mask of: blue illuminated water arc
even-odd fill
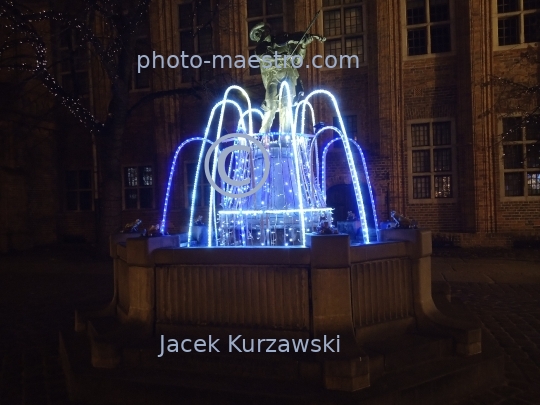
[[[282,83],[279,94],[279,104],[284,93],[288,99],[286,117],[290,125],[290,132],[275,134],[253,133],[253,113],[262,116],[262,112],[251,107],[251,102],[245,90],[238,86],[232,86],[227,89],[222,100],[215,104],[211,111],[203,136],[191,138],[181,143],[175,152],[172,160],[164,203],[161,225],[161,231],[165,232],[170,194],[178,158],[183,147],[194,141],[202,141],[198,157],[196,170],[193,184],[198,184],[204,155],[205,146],[219,140],[222,132],[224,118],[228,106],[232,106],[234,112],[238,117],[238,132],[262,139],[276,139],[281,148],[283,138],[289,142],[285,150],[290,151],[287,159],[292,160],[290,176],[294,183],[296,198],[295,206],[274,207],[266,206],[262,209],[247,205],[248,199],[239,199],[233,206],[230,198],[222,197],[220,204],[223,208],[218,211],[216,207],[215,189],[211,188],[208,204],[208,246],[235,243],[245,246],[249,239],[253,244],[255,232],[268,243],[276,243],[277,237],[265,239],[267,234],[281,233],[283,241],[288,236],[294,245],[293,236],[301,245],[305,245],[305,237],[307,225],[313,230],[315,218],[320,214],[331,214],[331,207],[326,207],[326,159],[329,148],[335,141],[342,140],[359,213],[363,239],[365,243],[371,243],[366,215],[365,204],[362,194],[356,166],[351,150],[350,143],[357,147],[362,163],[362,169],[368,189],[374,224],[377,225],[375,201],[364,154],[359,144],[348,137],[337,101],[328,90],[314,90],[293,108],[287,83]],[[316,95],[322,95],[329,99],[342,130],[332,126],[326,126],[312,135],[306,134],[306,109],[308,109],[312,127],[316,123],[314,109],[309,100]],[[318,138],[325,130],[332,130],[338,134],[340,138],[330,140],[323,149],[321,158],[322,162],[321,179],[318,179],[319,167]],[[191,241],[198,187],[194,187],[191,198],[188,233],[188,241]],[[227,98],[232,91],[241,93],[248,107],[243,109],[239,102]],[[215,148],[211,170],[212,179],[216,181],[216,167],[220,150]],[[215,137],[209,132],[219,107],[220,111]],[[230,159],[229,174],[236,169]],[[270,184],[268,190],[280,189],[274,184]],[[280,179],[279,175],[268,180],[276,182]],[[232,242],[228,242],[228,234],[233,234]],[[235,236],[239,231],[241,236],[238,242]],[[292,222],[286,225],[287,220]]]

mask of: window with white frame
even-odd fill
[[[273,34],[278,34],[284,32],[285,28],[284,23],[284,5],[283,0],[259,0],[255,1],[251,0],[246,2],[247,12],[248,34],[254,26],[261,22],[269,24]],[[249,54],[250,56],[255,54],[256,42],[250,41]],[[260,68],[256,68],[250,67],[250,75],[256,75],[260,74]]]
[[[154,175],[152,166],[131,166],[127,167],[124,167],[123,179],[124,187],[124,209],[152,209],[154,206]]]
[[[411,176],[410,183],[411,196],[413,200],[447,199],[456,198],[455,184],[456,180],[455,145],[453,124],[452,120],[436,120],[438,121],[415,122],[408,125],[410,157],[409,155],[409,164]]]
[[[365,62],[365,2],[360,0],[323,0],[323,35],[327,38],[324,44],[325,56],[331,55],[336,56],[346,55],[349,56],[357,55],[360,63]]]
[[[66,172],[66,209],[69,211],[88,211],[93,210],[92,183],[91,170],[70,170]]]
[[[450,0],[406,0],[406,47],[408,56],[444,53],[452,51],[451,30],[451,19]]]
[[[180,44],[180,53],[183,51],[190,58],[196,54],[202,59],[194,58],[193,63],[202,65],[197,68],[190,65],[188,58],[184,62],[187,68],[183,68],[180,60],[181,76],[182,83],[189,83],[193,81],[200,81],[205,82],[211,80],[213,77],[212,63],[205,63],[205,61],[212,61],[214,50],[214,43],[213,20],[215,16],[214,3],[210,0],[198,0],[190,1],[186,0],[179,4],[178,24],[179,28]]]
[[[195,204],[196,207],[207,207],[209,203],[211,187],[202,167],[198,177],[198,181],[196,189]],[[192,197],[195,186],[195,177],[197,166],[197,162],[185,162],[185,175],[184,180],[186,185],[185,194],[185,205],[187,209],[191,206]]]
[[[503,130],[502,143],[503,184],[505,197],[523,197],[540,196],[540,122],[531,120],[526,122],[520,117],[505,117],[502,121]]]
[[[540,0],[497,0],[497,29],[498,45],[501,46],[536,42],[540,42]]]

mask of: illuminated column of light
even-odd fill
[[[331,129],[335,127],[325,127],[317,131],[314,135],[311,142],[310,147],[310,166],[313,167],[311,158],[315,154],[316,158],[316,162],[317,178],[320,179],[319,174],[319,160],[318,153],[317,138],[327,129]],[[326,184],[322,181],[319,182],[319,187],[322,193],[324,201],[326,201]]]
[[[296,132],[305,133],[305,108],[308,107],[310,108],[312,121],[313,125],[315,125],[315,115],[314,110],[312,104],[305,100],[301,100],[297,105],[294,114],[294,128],[298,131]],[[302,109],[301,122],[301,126],[299,130],[295,128],[297,128],[298,120],[298,116],[300,109],[301,107]]]
[[[230,176],[232,175],[233,167],[235,161],[238,154],[236,150],[232,155],[230,160],[229,162],[229,166],[227,172],[229,178],[234,178]],[[226,205],[228,204],[228,200],[227,202],[228,197],[227,196],[223,196],[223,204]],[[225,187],[224,183],[222,180],[222,187]],[[225,190],[230,191],[230,187]]]
[[[281,111],[283,106],[282,102],[283,98],[283,92],[285,88],[287,91],[287,100],[286,117],[285,121],[290,123],[292,133],[295,132],[294,123],[294,118],[292,106],[292,102],[290,90],[288,83],[285,81],[281,83],[278,95],[278,111]],[[281,125],[282,120],[280,120],[280,128],[279,133],[285,133],[285,131],[282,131],[282,123]]]
[[[247,102],[248,119],[249,125],[248,134],[253,134],[253,122],[252,115],[249,111],[251,110],[251,101],[246,91],[238,85],[233,85],[228,87],[224,94],[222,102],[218,126],[216,136],[216,141],[220,138],[226,102],[231,101],[227,99],[230,91],[237,90],[244,96]],[[215,219],[215,209],[214,204],[215,194],[215,190],[212,186],[210,189],[209,213],[208,222],[208,231],[209,235],[208,240],[208,247],[212,246],[212,229]],[[218,160],[219,148],[216,148],[214,152],[214,158],[212,166],[212,178],[215,182],[216,176],[217,164]],[[197,177],[203,157],[202,149],[198,161],[196,178]],[[216,231],[216,245],[218,242],[218,236]],[[243,113],[240,108],[240,116],[241,118]],[[207,136],[207,132],[205,132],[205,139]],[[191,226],[191,220],[190,222],[190,228]]]
[[[364,202],[355,168],[354,161],[351,150],[349,149],[350,156],[347,156],[348,162],[356,198],[361,222],[363,237],[365,242],[369,243],[369,232],[366,219]],[[331,129],[340,135],[340,138],[332,139],[326,146],[323,152],[323,180],[326,184],[326,155],[330,145],[339,140],[348,145],[348,142],[344,142],[343,134],[337,127],[326,127],[320,130]],[[325,192],[325,199],[326,197],[326,190]]]
[[[329,148],[334,142],[339,141],[344,141],[340,138],[335,138],[330,141],[326,146],[323,151],[322,158],[322,181],[326,184],[326,158]],[[377,218],[375,208],[375,204],[369,181],[369,177],[366,177],[366,181],[368,182],[368,186],[370,190],[370,195],[375,224],[377,224]],[[360,201],[361,202],[357,201],[358,208],[364,210],[363,197]],[[326,127],[321,130],[328,129],[332,129],[339,133],[339,130],[334,127]],[[365,224],[363,219],[362,222],[362,228],[364,232],[364,225],[366,229],[367,229],[367,220]],[[324,185],[324,197],[326,201],[326,188]],[[359,148],[359,152],[363,155],[361,149],[355,141],[356,146]],[[367,168],[368,167],[364,166],[365,173],[367,174]],[[364,212],[364,218],[365,220],[365,210]],[[368,235],[370,230],[367,230]],[[362,204],[361,208],[359,204]]]
[[[322,157],[322,163],[321,184],[321,190],[323,190],[323,195],[325,200],[325,202],[327,197],[326,192],[326,155],[329,148],[337,139],[333,139],[327,144],[323,150]]]
[[[335,138],[330,140],[323,150],[322,157],[322,163],[321,184],[321,188],[325,201],[327,196],[326,193],[326,155],[328,151],[330,146],[341,138]],[[326,130],[330,130],[338,132],[340,130],[332,126],[325,126],[316,133],[315,137],[317,137],[321,134]]]
[[[378,222],[376,211],[376,207],[368,172],[364,157],[363,152],[360,146],[355,140],[349,139],[349,142],[353,143],[357,148],[361,156],[365,175],[368,186],[372,206],[374,222],[376,229]],[[342,140],[340,138],[336,138],[329,142],[326,146],[323,152],[322,181],[326,182],[326,156],[329,148],[334,142]],[[326,190],[324,197],[326,200]],[[378,231],[377,236],[378,238]]]
[[[320,174],[320,164],[318,152],[318,145],[315,138],[313,138],[312,143],[312,147],[314,143],[315,149],[315,157],[316,165],[315,169],[317,174],[316,178],[319,179]],[[310,157],[311,159],[311,156]],[[318,184],[318,181],[317,182]],[[320,187],[319,188],[320,190]]]
[[[246,131],[245,124],[244,120],[245,116],[251,113],[255,113],[259,114],[259,115],[262,120],[264,116],[261,110],[255,108],[251,108],[251,109],[244,111],[241,115],[238,121],[237,126],[237,133],[243,130],[244,134]],[[234,159],[231,158],[229,165],[228,172],[229,178],[231,178],[231,172],[233,164]],[[231,192],[234,186],[231,185],[227,185],[226,191]],[[223,196],[225,205],[227,204],[227,200],[231,198]],[[234,156],[236,157],[238,156],[238,152],[234,152]],[[238,176],[235,174],[236,178]]]
[[[309,164],[309,157],[307,156],[306,145],[306,137],[301,137],[301,146],[299,151],[300,155],[300,162],[302,165],[302,169],[301,173],[302,179],[306,193],[306,197],[308,204],[313,206],[317,206],[316,199],[313,187],[312,178],[312,170]]]
[[[197,187],[199,176],[200,168],[203,157],[204,151],[204,147],[201,147],[197,164],[194,183],[195,187],[192,193],[192,197],[190,209],[190,217],[188,231],[188,246],[189,246],[191,239],[196,196],[197,194]],[[239,104],[231,100],[222,100],[214,105],[211,111],[205,131],[203,140],[206,142],[208,138],[210,128],[216,109],[220,106],[222,106],[221,112],[220,123],[218,130],[218,136],[221,131],[222,117],[224,108],[227,103],[234,105],[237,109],[241,117],[242,115],[242,110]],[[211,240],[211,236],[209,233],[209,241]]]
[[[202,141],[211,144],[212,142],[208,140],[201,137],[194,137],[188,139],[181,144],[177,149],[174,155],[171,166],[165,198],[163,212],[160,229],[160,233],[164,234],[166,220],[168,208],[168,203],[170,195],[170,191],[172,186],[172,181],[175,170],[177,159],[183,147],[190,143],[194,141]]]
[[[307,101],[313,96],[317,94],[323,94],[329,97],[333,105],[342,131],[335,129],[342,139],[346,156],[348,162],[357,201],[357,203],[360,203],[359,212],[362,225],[362,231],[365,242],[369,242],[369,236],[363,200],[356,171],[351,169],[355,168],[354,161],[348,140],[348,138],[341,114],[335,97],[327,90],[315,90],[308,95],[305,99]]]
[[[349,138],[349,142],[353,143],[357,148],[359,152],[362,162],[364,170],[365,178],[367,183],[371,201],[374,220],[374,224],[377,234],[377,239],[379,238],[378,225],[378,221],[376,211],[376,207],[374,197],[366,163],[362,148],[360,146],[355,140]]]
[[[313,165],[311,152],[313,148],[314,141],[312,136],[310,140],[307,136],[304,140],[305,140],[305,146],[303,152],[305,156],[307,176],[309,177],[309,183],[312,195],[314,199],[313,202],[314,206],[322,207],[326,205],[323,203],[317,182],[315,181],[315,177],[313,171]],[[317,161],[318,164],[318,158]]]
[[[295,171],[297,182],[297,189],[299,201],[300,215],[300,219],[302,236],[301,240],[302,246],[305,246],[305,218],[303,200],[303,196],[301,188],[301,180],[300,173],[297,146],[298,148],[298,137],[295,128],[293,124],[292,107],[292,103],[290,91],[289,87],[286,81],[283,81],[280,87],[279,94],[279,105],[281,108],[281,102],[282,94],[285,88],[287,91],[287,98],[288,102],[287,115],[290,113],[292,136],[293,149],[295,166]]]
[[[245,177],[245,174],[239,174],[240,165],[237,163],[243,161],[245,152],[236,150],[231,154],[231,158],[229,162],[228,177],[232,179],[237,180]],[[234,203],[235,199],[231,197],[223,196],[223,207],[227,207],[230,203]],[[225,184],[222,178],[222,186],[225,191],[232,193],[235,186],[229,184]],[[238,144],[238,140],[234,140],[234,145]],[[240,138],[240,142],[244,139]]]

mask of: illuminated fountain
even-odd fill
[[[177,160],[183,147],[194,141],[202,141],[198,158],[194,184],[198,184],[200,176],[206,175],[212,186],[209,199],[208,228],[208,246],[280,246],[305,245],[305,235],[314,232],[322,221],[332,222],[332,208],[326,205],[326,158],[329,146],[336,141],[342,141],[350,173],[360,219],[362,239],[364,243],[377,241],[377,232],[372,230],[371,235],[368,226],[368,215],[373,217],[373,227],[377,224],[375,204],[366,164],[362,150],[356,142],[348,138],[336,99],[331,93],[325,90],[315,90],[293,107],[282,109],[282,96],[289,97],[285,105],[292,106],[288,86],[285,81],[280,87],[279,96],[280,111],[286,111],[286,117],[280,117],[280,128],[290,128],[289,132],[259,133],[253,130],[253,113],[263,117],[262,111],[251,107],[251,102],[246,92],[240,86],[232,86],[227,89],[222,100],[213,107],[203,137],[189,138],[177,148],[171,167],[160,230],[165,231],[169,198]],[[314,135],[306,132],[306,117],[314,125],[316,121],[313,107],[310,101],[317,94],[327,98],[337,117],[342,130],[332,126],[321,127]],[[238,116],[237,134],[221,135],[225,116],[232,112]],[[187,241],[192,239],[196,208],[197,188],[193,188]],[[326,130],[335,131],[340,137],[329,141],[319,157],[318,138]],[[247,108],[243,109],[239,103],[229,98],[232,91],[242,94]],[[362,167],[361,171],[356,168],[350,144],[358,149]],[[359,173],[363,174],[364,193],[360,186]],[[218,121],[215,133],[210,133],[216,117]],[[216,190],[221,194],[219,203],[216,198]]]
[[[246,397],[267,398],[269,391],[290,403],[301,401],[312,403],[342,402],[344,391],[354,403],[387,401],[437,403],[439,388],[452,400],[469,391],[503,381],[503,353],[484,352],[480,325],[463,317],[451,318],[440,312],[433,301],[431,286],[431,231],[416,229],[382,229],[379,235],[368,228],[371,218],[377,224],[373,197],[362,149],[336,127],[325,127],[306,135],[305,117],[316,123],[310,100],[315,94],[328,98],[343,129],[343,122],[334,96],[322,89],[311,93],[293,109],[287,109],[285,121],[290,129],[278,133],[254,133],[252,116],[261,112],[253,109],[245,91],[233,85],[212,111],[203,137],[190,138],[177,147],[170,172],[160,231],[165,231],[168,203],[177,162],[183,147],[193,142],[201,142],[194,184],[205,174],[222,195],[218,204],[214,188],[209,197],[208,232],[212,255],[206,247],[180,248],[181,235],[144,237],[131,233],[112,234],[110,250],[114,263],[114,294],[109,306],[103,309],[75,313],[75,333],[62,333],[60,352],[72,400],[110,403],[111,392],[126,403],[176,403],[179,396],[199,400],[209,393],[214,404],[225,396],[227,402],[245,402]],[[350,172],[361,224],[362,244],[350,245],[350,235],[310,235],[323,217],[330,221],[333,208],[326,205],[326,158],[330,145],[341,140]],[[273,342],[321,342],[339,340],[338,350],[277,350]],[[239,118],[237,133],[221,135],[225,114],[231,106]],[[259,356],[226,344],[235,335],[253,343],[257,338]],[[192,354],[203,336],[216,343],[215,352]],[[328,129],[340,135],[329,142],[319,155],[317,138]],[[195,231],[195,190],[191,205],[188,242]],[[245,97],[247,108],[228,98],[231,91],[239,92]],[[350,145],[357,148],[363,171],[356,168]],[[245,254],[238,254],[237,246],[259,246]],[[209,131],[220,113],[215,137]],[[234,391],[226,391],[235,377]],[[463,384],[474,376],[475,384]],[[282,85],[279,95],[288,90]]]

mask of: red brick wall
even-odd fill
[[[454,123],[458,120],[456,104],[458,89],[456,79],[456,65],[455,56],[437,56],[405,61],[403,65],[403,81],[405,85],[403,90],[404,102],[404,113],[405,125],[408,120],[418,119],[449,118],[453,119]],[[439,201],[435,201],[424,203],[412,203],[408,194],[405,215],[417,220],[420,227],[437,231],[461,231],[459,196],[456,203],[446,203]],[[403,133],[401,143],[404,160],[403,170],[400,174],[403,180],[405,190],[409,190],[408,161],[407,136]],[[455,181],[454,187],[458,187],[459,177]],[[456,139],[459,143],[460,134],[456,134]],[[458,165],[463,163],[459,158]],[[457,152],[459,157],[459,148]]]
[[[495,169],[497,182],[494,187],[497,204],[497,228],[499,232],[518,231],[532,231],[540,229],[540,197],[529,197],[529,201],[518,201],[521,199],[502,196],[501,183],[503,176],[503,168],[499,158],[501,145],[500,126],[496,125],[497,133],[493,134],[495,138]],[[530,63],[526,58],[527,49],[515,49],[513,50],[494,52],[493,67],[494,76],[506,78],[515,82],[531,86],[540,82],[539,78],[540,67],[538,63]],[[496,119],[498,114],[511,113],[517,106],[525,111],[531,110],[538,101],[538,96],[528,97],[521,93],[519,98],[513,98],[507,91],[508,87],[494,87],[494,91],[498,92],[496,110],[493,118]]]
[[[438,232],[482,232],[486,235],[503,234],[507,236],[481,239],[487,244],[508,239],[511,233],[534,232],[540,224],[540,198],[523,201],[502,200],[497,117],[509,103],[503,104],[500,111],[496,111],[500,93],[484,85],[490,75],[525,80],[530,84],[538,83],[540,68],[523,63],[523,49],[494,51],[490,42],[495,31],[490,22],[488,0],[480,2],[455,1],[463,18],[456,19],[455,54],[404,60],[402,45],[401,9],[394,0],[367,1],[366,8],[367,18],[366,65],[356,69],[300,69],[307,95],[314,88],[328,89],[336,96],[342,115],[357,114],[359,143],[364,149],[380,221],[388,219],[388,211],[396,210],[416,219],[422,227]],[[127,124],[122,159],[124,165],[151,164],[155,169],[154,210],[124,210],[119,221],[124,224],[138,218],[143,220],[143,228],[160,221],[171,160],[177,146],[188,137],[202,136],[212,105],[220,99],[226,86],[245,79],[254,106],[259,106],[265,91],[258,80],[234,69],[198,93],[202,100],[189,96],[172,97],[145,104],[132,115]],[[36,167],[47,167],[46,161],[58,163],[38,173],[32,184],[24,185],[35,190],[23,198],[32,206],[35,218],[40,217],[39,233],[57,226],[49,220],[57,214],[58,235],[79,235],[91,241],[95,234],[95,212],[65,212],[65,170],[92,168],[91,136],[64,111],[58,118],[58,141],[54,148],[44,150],[43,160],[38,159]],[[412,203],[409,199],[406,127],[407,120],[442,118],[455,119],[458,162],[458,196],[456,203]],[[187,224],[188,211],[185,207],[183,161],[196,159],[201,144],[197,143],[185,151],[178,162],[169,217],[178,229]],[[221,55],[245,52],[248,34],[243,31],[244,24],[243,6],[238,3],[223,14],[223,22],[235,21],[239,24],[220,38]],[[350,181],[346,162],[341,153],[328,154],[327,186]],[[289,4],[288,22],[298,28],[311,18],[303,16],[316,7],[307,0]],[[174,49],[159,49],[172,45],[170,39],[175,34],[160,15],[161,30],[152,35],[158,54],[176,53]],[[328,98],[318,95],[313,101],[317,119],[331,125],[336,114]],[[165,71],[154,74],[154,89],[178,87],[177,72]],[[1,179],[13,197],[22,199],[16,177],[8,178]],[[324,50],[322,44],[312,44],[308,57]],[[131,102],[135,103],[146,92],[133,92]],[[236,122],[225,123],[226,131],[234,131]],[[327,133],[322,144],[334,137]]]

